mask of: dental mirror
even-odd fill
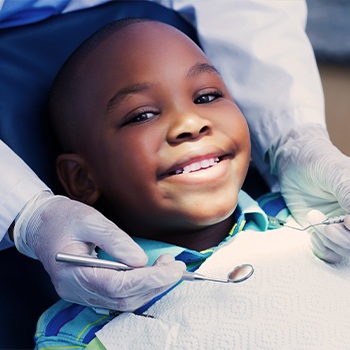
[[[241,265],[236,267],[228,274],[228,278],[229,282],[235,283],[239,283],[244,281],[251,277],[254,271],[254,269],[252,265],[250,264],[243,264]]]
[[[236,267],[227,274],[227,279],[223,279],[205,276],[195,272],[189,272],[187,271],[183,272],[183,276],[182,279],[188,281],[204,280],[209,281],[225,283],[239,283],[244,281],[248,279],[253,274],[254,270],[253,266],[250,264],[243,264]],[[134,268],[119,262],[112,261],[91,257],[86,257],[63,253],[57,253],[56,257],[56,261],[71,263],[79,265],[113,269],[116,270],[133,270]]]
[[[244,264],[237,266],[227,274],[227,279],[222,279],[218,278],[210,277],[194,272],[184,272],[183,275],[183,280],[191,281],[198,280],[203,280],[216,282],[227,283],[239,283],[244,281],[251,277],[254,271],[254,267],[250,264]]]

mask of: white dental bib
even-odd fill
[[[117,349],[277,349],[350,349],[350,265],[348,260],[336,265],[326,264],[312,254],[309,244],[309,233],[286,228],[265,232],[247,231],[241,232],[210,257],[197,271],[204,274],[224,278],[233,266],[246,262],[254,266],[255,272],[251,278],[240,284],[221,284],[210,282],[183,282],[146,311],[155,318],[149,318],[128,313],[117,317],[96,334],[99,339],[108,350]]]

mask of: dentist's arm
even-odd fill
[[[16,216],[28,201],[41,191],[48,190],[48,188],[33,172],[4,142],[0,140],[0,162],[1,168],[0,179],[0,241],[4,238],[10,226],[13,222]]]

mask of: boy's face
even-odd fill
[[[250,158],[250,140],[246,121],[230,95],[221,77],[198,47],[181,33],[165,25],[150,23],[138,23],[125,28],[109,37],[86,58],[79,71],[82,82],[80,95],[83,101],[84,119],[81,130],[86,141],[79,151],[90,166],[90,170],[97,187],[112,208],[118,224],[129,233],[153,238],[188,230],[194,230],[218,223],[230,216],[237,205],[237,196],[245,178]]]

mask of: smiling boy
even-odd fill
[[[147,253],[151,265],[160,255],[163,264],[171,264],[173,273],[182,274],[183,265],[174,263],[173,259],[184,261],[191,270],[195,269],[222,244],[241,229],[246,219],[244,209],[249,215],[250,227],[262,231],[267,229],[267,217],[254,201],[241,191],[250,160],[250,141],[247,123],[218,72],[198,46],[180,31],[163,23],[140,19],[127,19],[107,25],[85,42],[64,65],[53,86],[50,102],[51,117],[63,151],[57,159],[57,172],[64,189],[71,198],[96,207],[136,240]],[[73,345],[83,348],[95,337],[95,332],[113,317],[98,315],[90,308],[61,301],[48,310],[39,320],[36,338],[38,347],[58,346],[62,348]],[[126,304],[120,310],[129,310]]]
[[[238,195],[246,175],[250,158],[250,141],[248,129],[245,119],[229,93],[220,75],[197,45],[181,32],[163,23],[132,20],[118,25],[113,24],[106,28],[66,66],[54,87],[51,102],[51,114],[65,153],[59,156],[57,162],[58,175],[66,191],[71,198],[94,206],[99,200],[108,211],[108,216],[123,230],[135,236],[154,239],[198,250],[216,246],[227,235],[234,223],[232,216],[237,204]]]

